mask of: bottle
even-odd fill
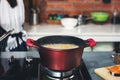
[[[35,25],[39,24],[39,9],[33,8],[31,10],[30,17],[29,21],[30,25]]]
[[[82,19],[82,15],[80,14],[78,17],[78,25],[81,25],[83,23]]]

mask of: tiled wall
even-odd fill
[[[110,13],[112,13],[113,9],[118,9],[116,10],[120,11],[120,0],[111,0],[111,3],[107,4],[105,4],[101,1],[103,0],[43,0],[41,3],[41,0],[37,0],[39,1],[37,3],[41,10],[40,15],[41,15],[40,19],[43,21],[46,21],[48,17],[48,14],[63,14],[61,15],[66,14],[68,14],[72,16],[73,15],[77,15],[83,13],[86,15],[89,15],[89,12],[94,11],[106,11]]]

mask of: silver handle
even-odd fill
[[[9,31],[4,34],[0,37],[0,42],[8,36],[14,29],[13,29]]]

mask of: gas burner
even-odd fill
[[[69,76],[71,77],[59,78],[55,78],[47,75],[47,78],[50,80],[72,80],[74,76],[75,75]]]
[[[69,70],[61,71],[52,70],[45,67],[44,67],[39,63],[40,59],[36,58],[37,59],[33,59],[33,64],[34,62],[33,66],[34,65],[32,69],[30,67],[31,71],[30,73],[28,71],[29,68],[25,68],[27,69],[25,70],[24,71],[26,71],[30,74],[32,74],[30,76],[31,79],[28,80],[92,80],[90,76],[86,66],[83,60],[81,60],[81,64],[77,67],[73,69]],[[20,63],[21,69],[19,67],[17,68],[12,68],[15,69],[19,69],[17,70],[12,70],[12,73],[6,75],[5,77],[2,77],[3,78],[7,79],[8,77],[8,79],[8,80],[12,80],[13,79],[9,79],[9,78],[11,78],[15,79],[14,76],[15,78],[16,74],[20,74],[21,75],[17,77],[22,80],[25,80],[20,78],[23,78],[30,77],[25,75],[27,74],[24,72],[20,73],[21,71],[18,71],[22,69],[23,72],[23,68],[25,64],[26,65],[27,65],[25,61],[25,58],[20,58],[16,59],[15,57],[15,62],[16,60],[18,61],[17,64],[19,64],[20,61],[21,65]],[[8,58],[1,58],[1,64],[3,67],[3,71],[5,71],[1,74],[6,74],[9,70],[10,69],[11,69],[9,65],[8,66],[9,61],[8,63]],[[17,73],[13,74],[11,74],[14,72],[13,71]],[[0,80],[1,80],[1,77],[2,76],[0,76]],[[13,59],[12,61],[14,61]],[[18,66],[20,65],[16,65]],[[18,80],[17,78],[16,80]]]
[[[40,73],[41,71],[40,76],[40,80],[87,80],[85,79],[84,78],[84,77],[81,70],[80,71],[80,67],[75,68],[70,70],[60,71],[53,70],[46,68],[42,66],[41,65],[41,69]]]
[[[47,74],[54,77],[67,77],[72,75],[73,73],[72,74],[73,70],[72,68],[72,70],[60,71],[53,70],[46,68]]]
[[[38,80],[92,80],[90,75],[89,74],[89,73],[85,64],[83,60],[81,60],[81,64],[79,66],[74,68],[70,70],[61,71],[61,70],[58,71],[49,69],[45,67],[43,67],[40,63],[39,66],[39,70],[38,68],[39,73],[38,71],[38,78],[39,76]]]
[[[47,77],[53,80],[70,80],[74,77],[73,70],[75,69],[70,70],[60,71],[53,70],[46,68]]]

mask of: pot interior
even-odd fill
[[[60,43],[67,44],[74,44],[80,47],[85,47],[86,45],[85,41],[79,38],[71,36],[48,36],[41,38],[36,41],[35,40],[35,45],[36,45],[40,47],[45,44],[62,44]]]

